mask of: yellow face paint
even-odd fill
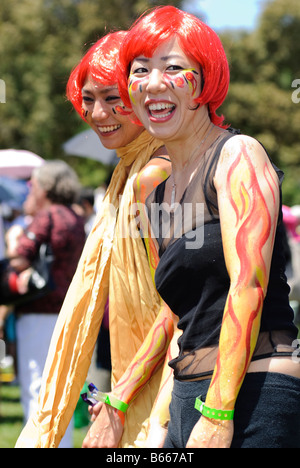
[[[193,97],[196,95],[198,84],[197,78],[198,72],[193,68],[187,68],[189,69],[180,70],[180,72],[175,74],[165,73],[164,75],[165,83],[170,84],[173,89],[177,88],[184,88],[187,84],[190,90]]]
[[[147,83],[148,83],[149,79],[148,75],[142,78],[137,78],[132,73],[129,77],[128,84],[128,90],[130,99],[133,105],[137,104],[136,103],[134,96],[135,93],[142,93],[142,86]]]

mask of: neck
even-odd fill
[[[53,203],[47,198],[46,198],[41,208],[46,210],[50,209]]]
[[[216,139],[223,130],[216,126],[208,118],[201,127],[201,131],[197,132],[185,138],[183,144],[166,144],[167,149],[172,163],[172,171],[169,183],[170,199],[170,204],[171,210],[175,210],[175,203],[180,200],[185,189],[192,179],[197,162],[205,153],[215,139]]]
[[[214,127],[208,116],[203,119],[196,130],[195,129],[188,134],[186,134],[184,139],[176,140],[170,142],[166,142],[166,147],[172,163],[172,170],[176,172],[182,171],[184,169],[199,155],[206,146],[210,135],[212,134]]]

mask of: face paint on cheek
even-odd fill
[[[192,69],[188,69],[182,70],[180,74],[174,77],[166,73],[164,75],[165,82],[170,85],[173,89],[178,88],[184,88],[185,85],[189,85],[188,86],[192,93],[192,96],[194,96],[196,92],[198,83],[195,77],[198,73],[196,70],[191,68]]]
[[[183,77],[184,76],[179,76],[173,77],[166,73],[164,75],[164,81],[168,84],[174,89],[180,87],[178,88],[183,88],[185,85],[185,81]]]
[[[129,78],[128,90],[131,102],[132,102],[134,106],[136,103],[136,101],[134,97],[137,93],[140,93],[141,94],[143,90],[143,85],[147,83],[149,81],[149,77],[141,78],[143,79],[138,79],[134,77],[131,75]]]
[[[81,110],[81,115],[85,120],[87,118],[88,112],[88,111],[83,108]]]
[[[188,84],[190,89],[192,91],[192,95],[193,97],[196,93],[198,82],[195,76],[199,75],[199,74],[195,69],[191,68],[183,71],[183,75]]]
[[[126,108],[126,107],[121,101],[121,104],[119,104],[112,108],[112,110],[115,115],[118,114],[122,115],[123,116],[127,116],[131,114],[132,112],[133,111],[128,108]]]

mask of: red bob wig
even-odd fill
[[[82,89],[87,78],[89,76],[96,82],[100,83],[105,86],[111,86],[117,84],[116,72],[116,68],[120,46],[123,40],[126,35],[126,31],[119,31],[108,34],[96,42],[88,51],[77,66],[73,70],[69,78],[66,91],[67,97],[72,103],[75,109],[84,120],[82,113]]]
[[[203,22],[194,16],[172,6],[154,8],[150,13],[142,15],[132,26],[121,46],[118,73],[119,90],[122,100],[127,107],[131,107],[128,91],[128,78],[130,65],[134,58],[140,55],[151,57],[158,46],[175,35],[178,39],[180,45],[185,54],[201,65],[204,83],[201,95],[194,101],[202,105],[207,105],[212,123],[221,126],[224,120],[223,116],[217,116],[216,111],[221,105],[227,95],[230,77],[228,61],[221,42],[217,34]]]

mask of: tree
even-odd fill
[[[137,16],[149,7],[160,4],[169,4],[180,5],[181,1],[166,2],[146,0],[74,0],[10,0],[0,3],[0,78],[6,83],[6,104],[0,104],[0,148],[19,148],[31,150],[47,159],[63,157],[62,144],[85,127],[65,98],[65,88],[70,72],[90,45],[110,30],[127,28]],[[91,174],[91,167],[95,168],[95,185],[98,172],[103,179],[105,171],[98,171],[99,164],[89,160],[80,160],[74,157],[71,161],[87,183],[87,174]]]
[[[65,98],[65,88],[70,72],[90,45],[111,29],[125,29],[147,8],[157,5],[172,4],[179,7],[184,1],[130,0],[40,0],[11,0],[0,3],[0,79],[5,80],[6,104],[0,103],[0,148],[16,147],[34,151],[47,159],[63,157],[62,144],[81,130],[86,128]],[[300,145],[298,136],[300,125],[300,105],[292,96],[300,96],[292,86],[300,77],[300,15],[299,0],[265,0],[257,28],[252,32],[234,32],[223,34],[222,38],[231,66],[231,83],[228,97],[221,110],[231,125],[259,139],[268,150],[275,163],[285,171],[284,200],[287,204],[300,204]],[[79,173],[83,183],[97,185],[107,174],[99,164],[78,158],[67,158]]]
[[[300,9],[298,0],[267,0],[264,5],[256,30],[251,33],[242,32],[238,34],[227,33],[222,36],[223,43],[227,52],[231,67],[231,85],[227,99],[223,106],[222,110],[230,124],[255,137],[263,143],[273,160],[286,173],[283,192],[285,204],[300,204],[300,144],[299,139],[300,117],[300,104],[292,97],[296,90],[291,86],[295,80],[300,79]]]

